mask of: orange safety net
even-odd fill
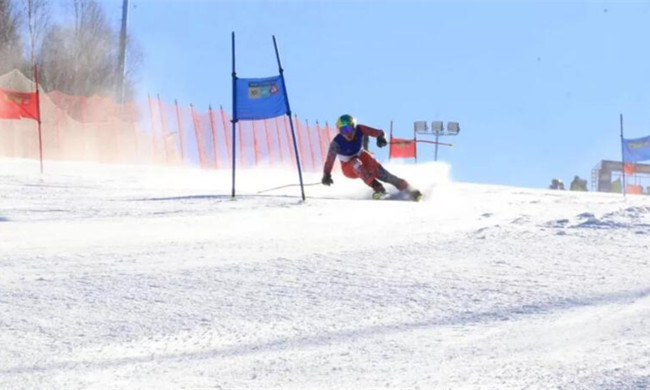
[[[631,194],[642,194],[643,192],[643,187],[640,185],[627,185],[626,188],[626,193]]]
[[[100,96],[71,96],[58,91],[47,93],[40,91],[40,100],[44,159],[92,161],[106,163],[130,163],[198,166],[209,169],[231,169],[234,151],[238,168],[252,168],[260,166],[280,166],[295,167],[297,150],[303,171],[322,171],[329,144],[334,134],[328,125],[312,124],[293,116],[294,143],[289,118],[285,116],[262,120],[238,121],[233,139],[231,118],[223,109],[202,111],[191,105],[187,106],[166,102],[157,97],[149,97],[144,105],[138,106],[134,103],[118,104],[112,98]],[[10,157],[38,159],[38,123],[31,118],[0,119],[0,157]],[[35,90],[34,83],[15,70],[0,77],[0,88],[28,93]]]
[[[231,117],[222,108],[218,111],[210,109],[206,112],[193,111],[193,120],[196,136],[197,155],[200,166],[206,168],[232,168],[232,154],[234,153],[237,166],[243,168],[248,168],[260,166],[295,166],[296,162],[295,149],[297,149],[302,168],[307,171],[320,171],[324,163],[330,138],[329,126],[321,127],[317,122],[316,126],[301,123],[296,116],[294,120],[295,148],[290,125],[289,118],[285,116],[262,120],[249,120],[237,122],[235,133],[233,137]],[[233,151],[233,138],[236,144]]]

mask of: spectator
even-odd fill
[[[549,189],[559,190],[563,190],[565,189],[562,180],[555,178],[553,180],[552,178],[551,184],[549,187]]]
[[[570,185],[570,190],[573,191],[587,191],[587,180],[583,179],[576,175]]]

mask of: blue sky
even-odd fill
[[[459,121],[462,130],[458,137],[441,139],[455,143],[455,148],[440,148],[439,159],[451,164],[453,180],[545,188],[554,176],[569,183],[575,174],[590,180],[592,168],[602,159],[620,159],[619,114],[624,114],[626,137],[633,138],[650,134],[650,56],[647,40],[650,35],[650,2],[644,1],[305,1],[130,0],[129,33],[139,42],[145,57],[138,86],[142,95],[159,94],[165,100],[207,108],[208,104],[231,111],[231,31],[236,33],[238,77],[263,77],[278,74],[271,35],[277,39],[292,110],[305,120],[333,123],[341,113],[354,114],[361,123],[387,130],[392,119],[396,136],[409,137],[415,120]],[[114,24],[119,25],[121,0],[104,0]],[[421,144],[417,150],[421,160],[433,160],[434,149],[431,145]],[[387,151],[380,150],[377,157],[387,159]]]

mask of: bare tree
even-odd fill
[[[19,31],[20,21],[19,15],[14,8],[11,0],[0,0],[0,74],[3,74],[10,70],[22,67],[23,60],[22,55],[22,44]]]
[[[124,80],[124,99],[129,100],[135,96],[135,84],[137,84],[139,72],[143,62],[143,55],[142,50],[137,41],[130,36],[127,35],[126,52],[127,50]]]
[[[49,91],[53,90],[57,90],[71,94],[75,93],[74,89],[75,71],[76,66],[72,43],[74,38],[72,30],[58,25],[54,25],[48,28],[48,31],[43,40],[42,50],[39,56],[39,62],[41,65],[41,82],[45,90]]]
[[[28,48],[30,63],[29,65],[33,68],[36,63],[36,57],[41,41],[43,34],[47,28],[50,17],[49,6],[49,0],[23,0],[24,12],[27,23],[27,27],[29,42],[29,48]]]
[[[69,94],[82,95],[88,96],[93,94],[112,95],[115,89],[117,64],[119,47],[118,40],[118,33],[112,29],[104,11],[96,0],[72,0],[70,9],[73,22],[71,27],[56,25],[50,27],[44,39],[40,60],[43,64],[43,82],[46,89],[51,90],[56,89]],[[129,64],[142,58],[138,50],[130,50],[136,46],[130,43]],[[130,68],[127,74],[132,81],[133,68]],[[127,92],[132,90],[132,86],[127,84]]]

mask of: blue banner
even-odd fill
[[[286,93],[281,76],[273,76],[275,77],[261,78],[236,79],[236,94],[234,115],[236,120],[254,120],[271,118],[287,114],[288,112]]]
[[[623,162],[635,162],[647,160],[650,160],[650,136],[634,139],[623,139]]]

